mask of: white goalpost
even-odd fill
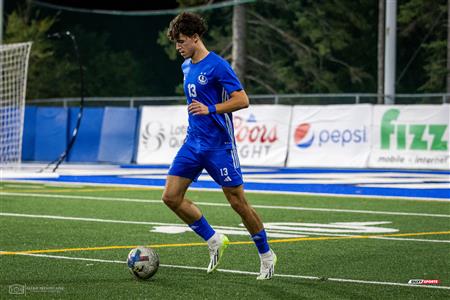
[[[0,45],[0,170],[11,169],[16,169],[20,167],[21,160],[22,144],[26,88],[28,64],[31,46],[31,42],[26,43],[6,44]]]

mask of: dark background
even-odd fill
[[[41,2],[45,2],[51,4],[67,6],[80,8],[97,9],[120,10],[125,10],[129,11],[138,10],[148,10],[169,9],[173,9],[178,7],[177,0],[159,0],[117,0],[113,1],[105,0],[38,0]]]
[[[243,82],[248,94],[333,93],[377,93],[377,62],[378,4],[375,0],[297,1],[279,0],[275,1],[258,1],[247,5],[247,68]],[[46,32],[59,32],[70,31],[76,34],[85,68],[87,96],[166,96],[181,95],[182,74],[180,68],[182,57],[175,58],[174,47],[163,35],[176,12],[152,16],[130,16],[75,12],[45,7],[31,1],[31,9],[26,9],[27,22],[10,36],[22,36],[21,40],[9,40],[9,42],[33,41],[27,93],[31,99],[59,97],[75,97],[79,95],[79,83],[76,62],[70,40],[52,42],[50,51],[54,51],[55,55],[38,55],[36,49],[45,48]],[[398,0],[396,93],[441,93],[446,90],[447,18],[447,0],[422,1],[418,0]],[[148,0],[96,1],[66,0],[44,0],[40,2],[77,8],[130,11],[149,11],[172,10],[179,7],[180,1],[186,5],[202,2],[195,0],[162,1]],[[225,7],[200,13],[207,19],[209,29],[204,38],[207,48],[231,60],[231,37],[232,7]],[[49,30],[45,29],[39,36],[28,34],[28,26],[46,17],[56,17],[56,22]],[[22,6],[30,0],[5,0],[5,17]]]
[[[139,95],[129,95],[133,96],[140,96],[175,95],[175,87],[182,82],[181,66],[182,61],[181,57],[174,61],[170,60],[162,48],[157,42],[159,32],[166,29],[170,21],[175,15],[151,16],[121,16],[87,13],[72,12],[65,10],[58,10],[36,5],[32,5],[33,12],[38,11],[40,16],[53,16],[57,14],[57,22],[53,28],[52,32],[60,32],[67,31],[76,32],[78,28],[82,28],[84,32],[109,35],[107,42],[111,50],[120,51],[130,51],[139,63],[143,72],[138,70],[144,82],[144,89],[139,91]],[[114,1],[88,1],[72,0],[58,1],[46,0],[41,2],[80,8],[119,10],[152,10],[177,8],[178,4],[174,1],[150,1],[136,0]],[[5,15],[24,4],[25,0],[6,0],[4,10]],[[83,37],[77,36],[83,61],[86,63],[90,58],[87,54],[90,46],[83,41]],[[86,80],[89,80],[89,70],[86,70]],[[94,91],[89,96],[97,96]]]

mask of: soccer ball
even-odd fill
[[[133,249],[128,253],[127,263],[129,270],[136,278],[145,280],[150,278],[157,272],[159,265],[159,257],[155,250],[142,246]]]

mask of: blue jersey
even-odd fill
[[[242,90],[242,86],[228,62],[213,52],[210,52],[207,56],[197,63],[192,63],[191,59],[187,59],[182,65],[182,70],[184,74],[184,89],[187,99],[188,105],[194,99],[202,103],[207,106],[214,105],[228,100],[229,96],[232,92]],[[195,115],[189,114],[189,123],[186,142],[200,150],[227,149],[231,149],[235,147],[234,138],[234,131],[231,112],[222,114]]]

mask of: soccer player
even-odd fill
[[[180,14],[171,21],[167,34],[170,40],[175,41],[176,49],[185,60],[182,66],[184,77],[184,90],[187,98],[188,108],[188,120],[189,124],[185,142],[179,150],[169,170],[162,199],[169,208],[195,232],[207,242],[210,255],[210,260],[207,270],[208,274],[216,269],[220,261],[229,241],[226,236],[215,231],[210,225],[198,207],[192,202],[185,198],[185,193],[192,182],[197,180],[203,169],[221,186],[224,193],[231,206],[240,216],[257,247],[261,262],[260,273],[257,280],[272,279],[277,258],[274,252],[270,249],[263,224],[259,216],[247,201],[244,195],[243,180],[235,144],[232,117],[231,112],[249,107],[249,100],[239,80],[227,61],[213,52],[208,51],[201,38],[206,31],[205,21],[196,14],[184,12]]]

